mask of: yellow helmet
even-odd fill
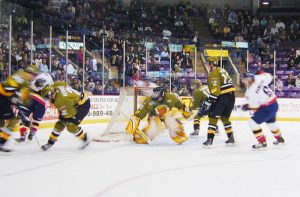
[[[200,87],[202,84],[201,80],[197,79],[193,81],[193,84],[197,86],[198,87]]]
[[[53,86],[49,85],[46,85],[46,86],[42,88],[40,95],[45,98],[48,99],[50,99],[51,96],[54,92],[55,91]]]
[[[34,75],[38,75],[40,72],[37,66],[36,66],[32,64],[28,66],[23,70],[26,72],[30,73]]]
[[[208,57],[207,59],[209,64],[214,64],[212,65],[218,66],[218,58],[216,57]]]

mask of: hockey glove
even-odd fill
[[[18,116],[20,120],[21,120],[23,125],[27,127],[30,127],[31,121],[29,117],[30,112],[28,108],[23,105],[19,104],[18,105],[17,107],[19,111],[18,112]]]
[[[182,114],[185,119],[186,119],[190,118],[193,114],[193,113],[190,109],[186,107],[185,110],[182,111]]]
[[[213,102],[215,102],[215,100],[213,99],[209,99],[211,98],[207,99],[203,102],[202,106],[199,111],[198,114],[198,115],[202,117],[202,116],[206,116],[208,113],[210,109]]]
[[[237,105],[237,108],[241,109],[243,111],[248,111],[252,109],[250,109],[248,104],[244,104],[242,105]]]

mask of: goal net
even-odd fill
[[[152,88],[143,88],[132,87],[128,88],[121,88],[119,97],[117,105],[115,111],[114,111],[110,121],[107,126],[105,130],[102,134],[97,136],[93,138],[93,141],[100,142],[109,142],[130,141],[132,137],[129,133],[128,134],[125,130],[129,120],[130,116],[133,115],[137,108],[138,102],[138,96],[141,95],[145,95],[145,92],[152,92]]]

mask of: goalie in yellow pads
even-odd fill
[[[175,143],[181,144],[188,140],[188,138],[184,131],[182,123],[180,120],[181,117],[188,118],[193,114],[190,112],[176,95],[170,93],[166,93],[164,87],[158,87],[153,89],[153,95],[145,100],[143,104],[134,114],[135,115],[131,117],[126,129],[127,132],[133,135],[133,141],[139,144],[149,144],[153,140],[160,134],[162,133],[165,127],[169,130],[170,136]],[[139,125],[140,121],[147,116],[148,114],[147,125],[143,130],[139,130]]]

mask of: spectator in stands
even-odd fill
[[[71,87],[76,90],[80,92],[82,91],[82,86],[76,77],[72,78],[72,80],[70,84]]]
[[[187,52],[187,54],[186,52],[182,61],[182,67],[185,68],[193,68],[193,65],[192,60],[190,56],[190,53]]]
[[[76,70],[72,64],[70,63],[66,66],[65,64],[64,67],[65,72],[67,72],[67,74],[69,77],[75,75],[76,75]]]
[[[163,50],[160,54],[160,60],[163,61],[169,61],[170,60],[169,57],[170,59],[168,49],[166,45],[165,47],[164,45]]]
[[[270,30],[272,37],[276,36],[279,32],[277,27],[275,26],[277,25],[273,25],[273,27],[272,25]]]
[[[111,63],[112,66],[119,66],[121,63],[122,58],[121,53],[122,52],[118,49],[117,44],[114,43],[110,51]]]
[[[77,65],[82,65],[83,63],[83,47],[80,47],[78,51],[77,52],[76,56],[77,60]]]
[[[291,74],[293,73],[289,74],[287,80],[286,79],[286,84],[284,84],[288,87],[295,87],[295,79],[293,74]]]
[[[298,88],[300,88],[300,73],[299,73],[296,78],[295,81],[295,86]]]
[[[102,37],[107,38],[108,36],[109,35],[107,30],[106,29],[106,25],[103,25],[103,28],[99,31],[99,35],[102,39]]]
[[[89,64],[91,69],[93,72],[97,72],[98,70],[97,61],[96,56],[97,55],[93,54],[93,57],[90,61],[89,59]]]
[[[296,54],[294,54],[292,53],[289,58],[288,61],[288,70],[290,70],[294,68],[295,68],[295,64]]]
[[[114,32],[111,26],[107,32],[108,36],[108,40],[112,40],[115,36]]]
[[[255,55],[259,54],[259,50],[255,42],[256,41],[252,41],[249,46],[249,53],[251,54],[255,54]]]
[[[100,83],[97,83],[95,87],[92,91],[93,95],[102,95],[102,87]]]
[[[46,73],[50,72],[49,71],[47,64],[46,60],[47,61],[46,59],[42,59],[42,63],[38,66],[40,71]]]
[[[265,46],[262,50],[260,54],[260,56],[262,60],[262,62],[265,62],[269,60],[270,58],[271,51],[270,50],[270,46],[269,45],[265,45]]]
[[[274,72],[273,67],[272,69],[269,61],[267,61],[264,69],[263,70],[264,72],[269,73],[272,75],[274,74]]]
[[[229,40],[231,37],[231,30],[229,26],[227,25],[225,25],[223,29],[223,37],[224,39]]]
[[[241,32],[238,32],[234,39],[235,42],[243,42],[244,40],[243,35],[242,37]]]
[[[254,28],[258,28],[260,24],[260,22],[257,17],[254,17],[252,21],[252,25]]]
[[[238,22],[238,18],[236,12],[234,10],[230,10],[232,11],[229,13],[228,19],[228,23],[231,24],[236,24]]]
[[[190,96],[189,90],[187,89],[187,85],[185,84],[183,84],[182,88],[178,91],[178,95],[181,96]]]
[[[275,85],[275,89],[279,91],[280,92],[282,92],[283,88],[284,85],[282,80],[279,78],[277,79],[276,80]]]
[[[285,24],[280,20],[278,20],[278,21],[275,26],[276,26],[276,27],[279,31],[280,27],[281,29],[285,29]]]
[[[171,85],[171,93],[177,95],[175,96],[179,96],[177,92],[177,87],[175,85]]]
[[[299,25],[295,19],[291,25],[290,29],[294,32],[298,32],[299,30]]]
[[[182,66],[182,59],[181,59],[179,54],[177,54],[176,53],[175,58],[172,62],[172,67],[173,71],[177,72],[181,72]]]
[[[264,17],[260,20],[260,25],[262,33],[263,32],[267,26],[268,22],[268,20]]]
[[[36,65],[38,68],[41,63],[42,65],[42,59],[43,61],[42,56],[42,54],[40,53],[39,52],[34,60],[35,65]]]

